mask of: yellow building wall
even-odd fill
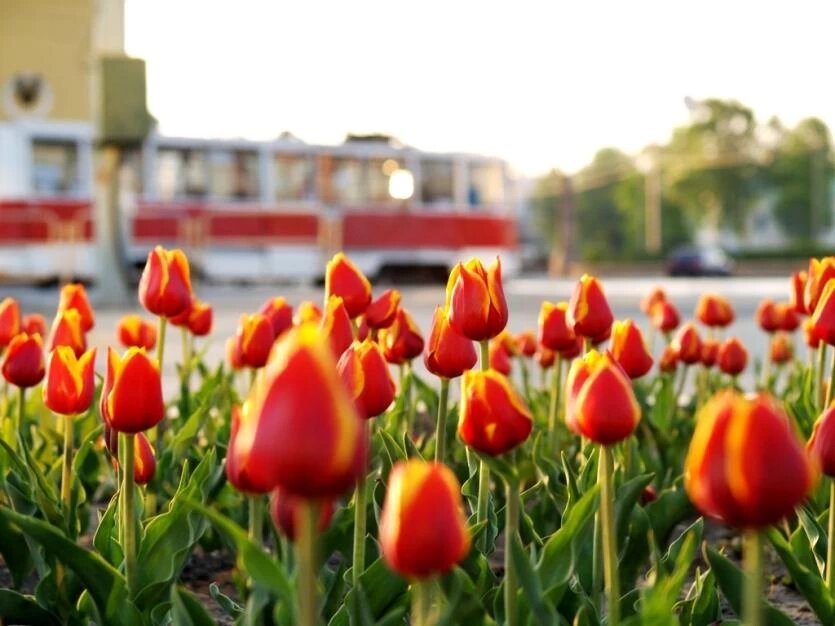
[[[43,75],[52,93],[52,106],[46,117],[53,120],[92,121],[91,90],[93,69],[92,40],[96,0],[0,0],[0,90],[4,89],[9,80],[19,72],[33,72]],[[0,105],[0,120],[9,117]]]

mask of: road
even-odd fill
[[[787,300],[789,293],[788,277],[741,277],[714,279],[694,279],[659,277],[623,278],[603,279],[604,288],[616,317],[636,319],[644,329],[648,325],[639,307],[640,299],[655,286],[663,287],[672,301],[679,307],[683,318],[692,317],[698,296],[706,292],[716,292],[729,298],[736,310],[736,320],[728,332],[739,337],[749,349],[752,357],[761,358],[765,342],[764,335],[753,321],[755,309],[762,298],[768,297],[778,300]],[[196,285],[196,291],[201,298],[213,304],[215,311],[215,329],[207,350],[207,361],[214,363],[223,358],[226,338],[234,333],[241,313],[255,311],[270,297],[282,295],[294,305],[305,299],[322,302],[322,289],[309,286],[252,286],[242,287],[207,285]],[[536,328],[540,303],[545,299],[568,300],[576,280],[555,279],[544,276],[530,276],[506,280],[505,290],[510,312],[509,328],[514,331]],[[419,327],[427,333],[434,307],[444,302],[444,289],[442,285],[432,286],[398,286],[402,293],[402,302],[413,315]],[[11,295],[19,299],[24,312],[39,312],[49,320],[53,317],[58,298],[57,290],[16,287],[0,287],[0,298]],[[102,354],[106,346],[116,342],[115,328],[119,317],[128,312],[144,313],[138,304],[122,310],[98,309],[96,326],[89,336],[90,345],[98,346]],[[169,332],[166,343],[166,354],[172,356],[166,359],[166,378],[174,376],[174,361],[180,353],[180,337],[178,332]],[[91,297],[95,305],[96,293],[92,290]],[[375,294],[387,286],[378,285]]]

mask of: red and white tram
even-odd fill
[[[506,165],[501,160],[473,155],[428,153],[397,145],[385,138],[351,138],[340,146],[314,146],[285,135],[272,142],[172,138],[151,134],[140,150],[125,154],[120,174],[122,236],[129,263],[142,264],[149,248],[157,244],[186,248],[198,272],[210,280],[313,280],[321,276],[326,258],[342,248],[371,277],[390,269],[421,267],[446,270],[461,258],[501,254],[506,273],[518,270],[517,228]],[[93,131],[88,124],[39,121],[0,122],[0,275],[36,279],[64,276],[96,277],[93,208]]]

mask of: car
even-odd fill
[[[686,246],[674,250],[668,257],[666,261],[666,273],[671,276],[730,276],[733,272],[733,259],[721,248],[714,246]]]

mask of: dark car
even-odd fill
[[[671,253],[666,262],[666,271],[668,275],[675,276],[730,276],[733,271],[733,261],[724,250],[718,247],[697,247],[690,246],[677,249]]]

